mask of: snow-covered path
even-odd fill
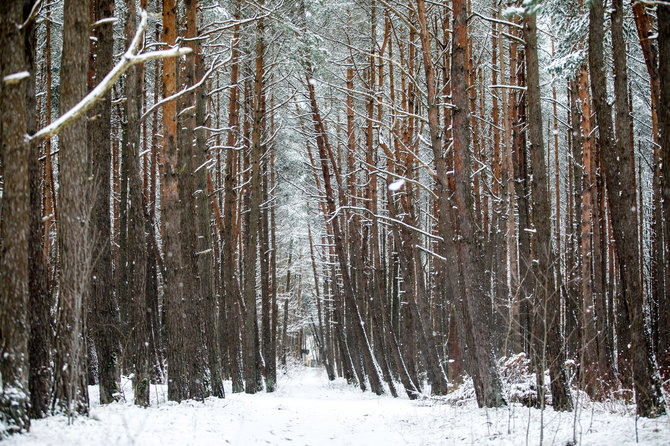
[[[329,383],[322,369],[298,369],[280,377],[278,391],[272,394],[261,393],[254,395],[228,393],[225,400],[209,399],[203,403],[190,401],[179,404],[165,402],[165,387],[154,387],[158,392],[152,395],[153,406],[148,409],[137,408],[128,403],[117,403],[104,407],[98,406],[96,388],[91,388],[92,409],[90,418],[78,418],[69,427],[64,416],[35,421],[30,434],[11,438],[7,445],[227,445],[383,445],[437,445],[486,444],[519,445],[539,443],[540,412],[515,405],[499,410],[480,410],[472,400],[457,406],[426,400],[413,402],[405,398],[378,397],[348,386],[341,380]],[[577,428],[577,443],[588,445],[635,444],[635,416],[588,409],[580,412]],[[558,414],[549,409],[544,414],[544,444],[565,445],[573,436],[573,414]],[[666,416],[655,420],[638,420],[639,444],[670,445],[670,419]],[[127,382],[126,395],[132,394]]]

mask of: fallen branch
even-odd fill
[[[102,81],[77,104],[48,126],[40,130],[33,135],[28,137],[28,143],[35,143],[55,135],[68,125],[86,113],[95,103],[109,91],[121,75],[131,67],[131,66],[151,60],[182,56],[192,52],[192,48],[173,48],[168,50],[154,51],[137,55],[138,49],[147,25],[147,12],[143,10],[141,13],[141,20],[137,31],[128,49],[114,68],[104,77]]]

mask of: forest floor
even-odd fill
[[[388,395],[379,397],[347,385],[342,378],[330,383],[323,369],[292,368],[289,373],[280,375],[276,393],[231,394],[228,381],[226,399],[209,398],[204,402],[189,401],[178,404],[166,401],[166,386],[152,386],[152,406],[146,410],[133,406],[130,382],[123,383],[127,401],[104,406],[99,406],[97,387],[90,387],[91,417],[78,417],[70,423],[64,416],[55,416],[33,422],[30,434],[11,437],[7,445],[248,445],[425,445],[540,445],[540,427],[543,423],[543,445],[567,445],[576,435],[577,445],[632,445],[637,443],[649,445],[670,445],[670,419],[667,415],[653,420],[635,418],[633,407],[615,403],[605,404],[580,403],[576,418],[574,413],[557,413],[550,408],[543,412],[516,404],[500,409],[479,409],[473,399],[434,399],[428,397],[412,402],[405,395],[395,399]],[[467,384],[456,392],[462,396],[470,394]]]

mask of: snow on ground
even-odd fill
[[[189,401],[178,404],[166,401],[166,387],[152,386],[152,407],[145,409],[137,408],[127,401],[100,407],[96,387],[89,388],[92,404],[90,417],[79,417],[70,424],[63,415],[33,422],[30,434],[11,437],[6,445],[161,445],[359,445],[536,445],[540,443],[540,411],[514,404],[502,409],[478,409],[474,401],[468,400],[454,404],[427,398],[411,402],[406,396],[395,399],[388,395],[379,397],[347,385],[342,379],[329,383],[323,370],[302,368],[280,376],[278,391],[272,394],[262,393],[254,395],[232,394],[227,382],[227,399],[208,399],[204,402]],[[555,413],[551,408],[544,412],[544,445],[570,445],[575,427],[577,443],[585,445],[636,445],[636,418],[628,408],[589,405],[577,412],[578,418],[574,423],[574,413]],[[670,445],[670,418],[665,416],[654,420],[637,419],[638,444],[655,445]],[[133,394],[128,381],[123,387],[128,398]]]

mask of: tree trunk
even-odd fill
[[[591,120],[591,108],[590,104],[587,68],[584,64],[580,69],[578,77],[578,85],[582,119],[580,139],[582,145],[581,164],[583,168],[583,178],[581,209],[581,289],[582,293],[581,344],[582,352],[579,360],[583,365],[581,372],[585,389],[593,399],[599,394],[598,374],[597,335],[595,328],[595,305],[593,299],[593,252],[592,239],[594,214],[592,194],[597,193],[596,184],[595,163],[593,159],[593,142]]]
[[[165,228],[164,239],[165,264],[167,269],[165,303],[166,308],[168,383],[168,399],[177,402],[188,397],[183,339],[184,289],[184,274],[180,240],[181,216],[179,210],[178,176],[181,168],[177,158],[177,142],[176,101],[170,101],[163,106],[163,153],[161,157],[164,166],[162,183],[162,196],[161,207],[163,211],[162,220]],[[177,34],[176,13],[176,0],[163,0],[163,40],[167,47],[174,46]],[[164,88],[163,98],[176,93],[176,77],[177,73],[176,60],[166,58],[163,62],[163,74],[162,81]]]
[[[460,313],[463,318],[464,328],[470,332],[461,334],[467,341],[466,355],[471,355],[465,362],[473,378],[479,407],[497,407],[505,405],[501,382],[491,344],[490,305],[482,287],[484,272],[480,254],[481,238],[475,227],[474,206],[471,191],[471,173],[470,120],[467,93],[468,84],[466,78],[466,51],[468,38],[467,25],[467,3],[463,0],[453,0],[453,26],[451,75],[453,108],[452,114],[454,166],[455,201],[458,217],[456,245],[460,271],[461,285]],[[431,141],[435,158],[441,158],[441,149],[438,136],[431,131]],[[447,173],[444,165],[437,171],[438,179],[442,184],[444,194],[447,189]],[[434,95],[429,95],[429,100],[436,101]],[[442,233],[445,239],[452,234]],[[423,0],[419,0],[419,5],[423,5]]]
[[[204,317],[203,300],[200,292],[197,259],[197,243],[196,224],[191,224],[191,219],[197,216],[195,205],[194,157],[195,121],[195,94],[190,92],[185,94],[177,101],[179,110],[177,116],[178,128],[177,139],[179,172],[178,177],[178,210],[181,219],[180,236],[182,266],[184,273],[183,280],[180,284],[185,297],[184,302],[184,349],[182,353],[186,358],[186,366],[188,397],[201,400],[210,395],[205,385],[205,346],[203,336],[203,321]],[[192,42],[197,36],[197,19],[196,0],[185,0],[184,5],[186,23],[185,38]],[[189,55],[185,60],[183,70],[178,71],[181,89],[187,89],[195,85],[195,55]]]
[[[224,185],[224,204],[222,246],[222,279],[224,290],[224,301],[219,308],[227,312],[228,332],[222,339],[226,339],[233,393],[243,392],[243,384],[239,345],[240,340],[239,325],[240,302],[242,301],[238,279],[235,272],[235,243],[234,230],[236,215],[237,192],[235,188],[237,156],[235,150],[241,144],[239,114],[239,72],[240,68],[239,55],[239,25],[235,25],[232,43],[230,90],[230,95],[227,142],[228,150],[226,156],[226,161]],[[240,2],[236,1],[235,20],[240,21]]]
[[[60,201],[59,242],[61,256],[59,297],[57,307],[56,350],[59,354],[55,356],[54,373],[54,408],[69,415],[88,412],[88,395],[85,378],[85,306],[92,259],[92,248],[89,229],[91,209],[91,185],[86,174],[89,170],[87,164],[87,123],[85,119],[79,119],[63,129],[59,136],[59,145],[68,149],[59,154]],[[87,0],[66,0],[64,6],[63,45],[60,98],[61,114],[75,106],[86,94],[89,44],[89,9]]]
[[[619,261],[623,295],[630,319],[630,327],[633,374],[633,382],[636,396],[638,416],[654,417],[664,412],[659,383],[656,381],[649,343],[644,327],[643,294],[640,271],[637,216],[629,211],[636,207],[635,187],[631,184],[635,174],[632,170],[630,151],[619,152],[624,144],[615,144],[610,107],[607,102],[607,88],[603,57],[604,15],[602,0],[593,0],[589,15],[589,63],[593,100],[603,154],[603,162],[609,207],[612,217],[616,253]]]
[[[659,74],[660,80],[660,104],[666,104],[659,112],[659,120],[663,186],[662,191],[664,224],[665,255],[666,263],[670,258],[670,109],[667,105],[670,101],[670,6],[663,4],[658,4],[658,11]],[[664,302],[658,305],[665,309],[664,320],[659,320],[659,326],[663,327],[664,333],[659,337],[664,341],[659,343],[659,351],[657,355],[662,372],[663,379],[667,380],[670,376],[670,321],[668,316],[670,303],[670,267],[666,264],[665,271],[665,283]]]
[[[29,270],[28,259],[29,251],[30,193],[29,170],[30,150],[24,136],[27,132],[27,96],[28,80],[24,78],[13,83],[7,82],[5,77],[26,70],[24,33],[19,29],[23,21],[23,1],[3,2],[0,6],[0,45],[3,49],[0,55],[0,77],[5,80],[0,84],[0,155],[3,166],[3,181],[2,214],[0,222],[0,234],[2,245],[0,256],[0,357],[0,436],[13,433],[26,432],[30,426],[29,414],[30,398],[29,394],[28,343],[30,329],[27,311],[29,302]]]
[[[50,356],[51,330],[50,308],[52,303],[47,284],[47,272],[45,254],[45,241],[43,237],[42,203],[51,198],[41,194],[40,145],[32,144],[30,148],[29,174],[30,178],[30,208],[29,263],[29,304],[30,326],[29,353],[30,373],[29,378],[30,400],[30,418],[41,418],[48,415],[51,384]],[[36,72],[35,21],[30,21],[24,32],[24,48],[26,68],[32,75],[27,81],[26,95],[27,133],[32,134],[36,131],[39,124],[35,92]],[[31,1],[23,1],[23,15],[24,21],[28,18],[35,2]]]
[[[97,259],[92,268],[90,289],[92,318],[90,325],[98,359],[98,376],[101,404],[107,404],[120,398],[120,362],[119,318],[112,274],[110,197],[111,137],[111,93],[107,93],[93,108],[88,126],[88,133],[90,146],[92,173],[96,180],[95,184],[91,234]],[[113,67],[113,51],[114,47],[113,24],[107,23],[95,28],[97,40],[94,67],[95,79],[98,83]],[[97,20],[114,16],[114,0],[95,0]],[[136,30],[132,29],[131,40]]]
[[[149,344],[146,295],[146,266],[147,258],[145,234],[145,216],[143,187],[140,170],[140,128],[137,124],[141,116],[143,81],[143,67],[135,66],[128,70],[126,80],[126,141],[128,148],[129,199],[128,226],[128,288],[129,294],[132,298],[131,338],[133,358],[129,369],[133,371],[134,403],[145,407],[149,405]],[[128,41],[132,40],[136,26],[136,13],[134,0],[127,0],[128,12],[126,24],[126,37]]]
[[[532,292],[531,253],[529,195],[530,197],[528,168],[526,146],[526,135],[527,119],[525,93],[514,94],[513,100],[516,104],[513,110],[513,166],[515,178],[515,190],[518,212],[518,267],[519,287],[517,292],[518,308],[518,316],[517,351],[530,352],[531,336],[531,328],[529,298]],[[521,87],[526,87],[525,52],[523,48],[517,48],[517,44],[512,41],[511,48],[512,57],[510,67],[511,74],[516,72],[516,86]]]
[[[258,241],[258,227],[261,197],[260,159],[262,150],[261,139],[265,135],[263,130],[265,108],[263,91],[264,85],[264,22],[261,18],[257,23],[256,48],[256,58],[254,86],[253,128],[252,133],[250,166],[251,170],[251,179],[249,194],[248,232],[245,236],[244,263],[244,302],[246,308],[244,326],[245,331],[244,340],[244,367],[245,393],[254,393],[258,390],[257,375],[259,365],[257,361],[257,345],[258,341],[256,291],[256,277]]]
[[[532,171],[532,185],[534,236],[534,250],[533,269],[535,288],[534,297],[537,314],[534,323],[539,325],[539,330],[534,330],[538,335],[539,348],[535,351],[537,364],[542,366],[536,371],[541,402],[544,406],[543,384],[544,370],[547,365],[550,371],[553,406],[555,410],[563,411],[572,409],[572,403],[567,383],[566,373],[563,365],[565,361],[560,332],[556,327],[560,325],[560,292],[555,279],[556,258],[552,249],[550,216],[551,212],[543,135],[537,36],[536,13],[531,13],[524,17],[524,36],[526,44],[527,95],[529,118],[530,147]]]

